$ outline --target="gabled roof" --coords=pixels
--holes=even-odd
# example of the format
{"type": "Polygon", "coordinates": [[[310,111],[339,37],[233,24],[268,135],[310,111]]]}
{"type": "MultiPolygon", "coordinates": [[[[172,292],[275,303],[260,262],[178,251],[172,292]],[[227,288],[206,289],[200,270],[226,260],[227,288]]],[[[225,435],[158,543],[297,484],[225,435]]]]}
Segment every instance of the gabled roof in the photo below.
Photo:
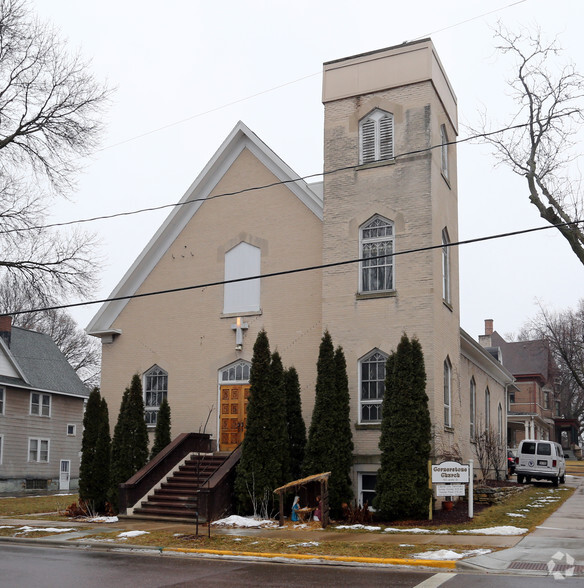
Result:
{"type": "Polygon", "coordinates": [[[10,348],[2,340],[0,344],[5,355],[16,371],[9,374],[0,374],[0,384],[32,390],[84,397],[90,395],[88,391],[51,337],[45,334],[12,326],[10,348]]]}
{"type": "Polygon", "coordinates": [[[492,345],[501,348],[502,363],[515,377],[540,375],[546,383],[550,376],[549,371],[551,359],[549,347],[546,341],[542,340],[537,340],[510,342],[505,341],[496,331],[491,334],[492,345]]]}
{"type": "MultiPolygon", "coordinates": [[[[192,204],[176,206],[169,215],[112,292],[108,298],[132,296],[137,290],[200,207],[242,151],[247,148],[271,172],[282,182],[286,182],[286,186],[311,212],[322,221],[323,215],[322,192],[318,190],[318,184],[313,190],[281,159],[240,120],[211,159],[182,197],[179,204],[195,200],[192,204]]],[[[85,329],[90,334],[98,336],[120,333],[110,327],[128,302],[128,299],[105,302],[85,329]]]]}

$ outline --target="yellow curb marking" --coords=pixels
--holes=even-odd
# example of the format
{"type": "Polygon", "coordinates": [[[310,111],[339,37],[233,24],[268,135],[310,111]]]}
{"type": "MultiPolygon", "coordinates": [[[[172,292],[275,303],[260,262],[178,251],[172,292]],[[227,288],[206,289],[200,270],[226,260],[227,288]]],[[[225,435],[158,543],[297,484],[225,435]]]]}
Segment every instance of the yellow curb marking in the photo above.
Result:
{"type": "Polygon", "coordinates": [[[362,557],[297,554],[269,553],[239,551],[183,548],[162,548],[161,551],[174,551],[184,553],[197,553],[219,555],[248,556],[270,558],[285,558],[303,560],[316,560],[339,561],[365,563],[397,565],[420,566],[435,567],[452,569],[456,569],[456,561],[452,560],[406,559],[408,558],[384,558],[362,557]]]}

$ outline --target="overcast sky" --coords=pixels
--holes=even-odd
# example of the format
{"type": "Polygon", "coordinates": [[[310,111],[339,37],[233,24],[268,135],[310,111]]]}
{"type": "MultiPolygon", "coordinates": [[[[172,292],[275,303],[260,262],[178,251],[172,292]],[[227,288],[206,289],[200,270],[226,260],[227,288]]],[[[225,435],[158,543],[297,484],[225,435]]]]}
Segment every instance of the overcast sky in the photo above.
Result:
{"type": "MultiPolygon", "coordinates": [[[[459,101],[460,139],[470,134],[465,125],[477,125],[480,111],[486,111],[494,124],[507,122],[513,106],[505,82],[513,74],[512,63],[495,52],[492,28],[499,19],[510,29],[540,26],[546,37],[558,36],[566,54],[584,72],[583,1],[575,0],[480,1],[476,0],[412,1],[407,2],[336,0],[281,2],[277,0],[227,0],[213,3],[196,0],[98,0],[30,0],[32,9],[59,29],[70,45],[92,60],[93,73],[116,88],[111,106],[104,116],[107,127],[100,151],[88,162],[72,200],[55,205],[52,220],[65,221],[177,202],[239,119],[243,121],[301,176],[322,172],[323,132],[323,107],[321,102],[322,62],[431,36],[459,101]]],[[[575,306],[584,291],[584,269],[556,230],[548,231],[460,247],[461,326],[476,338],[483,330],[483,319],[492,318],[500,334],[515,332],[538,311],[537,302],[556,309],[575,306]]],[[[460,239],[465,239],[545,225],[528,199],[526,183],[504,167],[496,167],[487,146],[465,143],[458,147],[460,239]]],[[[169,212],[157,212],[92,223],[85,226],[98,234],[105,263],[94,299],[107,297],[169,212]]],[[[73,310],[72,315],[85,327],[99,306],[73,310]]]]}

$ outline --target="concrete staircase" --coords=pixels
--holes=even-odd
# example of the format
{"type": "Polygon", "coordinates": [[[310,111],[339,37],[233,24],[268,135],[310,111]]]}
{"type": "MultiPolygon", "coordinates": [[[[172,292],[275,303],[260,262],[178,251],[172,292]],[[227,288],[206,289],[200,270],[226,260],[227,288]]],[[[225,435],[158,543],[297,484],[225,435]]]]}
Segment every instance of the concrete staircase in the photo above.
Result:
{"type": "MultiPolygon", "coordinates": [[[[230,454],[222,453],[200,455],[193,454],[156,489],[137,507],[133,509],[132,518],[158,519],[194,522],[199,510],[199,504],[200,490],[205,487],[205,483],[219,468],[230,454]]],[[[206,512],[199,512],[199,521],[206,521],[206,512]]]]}

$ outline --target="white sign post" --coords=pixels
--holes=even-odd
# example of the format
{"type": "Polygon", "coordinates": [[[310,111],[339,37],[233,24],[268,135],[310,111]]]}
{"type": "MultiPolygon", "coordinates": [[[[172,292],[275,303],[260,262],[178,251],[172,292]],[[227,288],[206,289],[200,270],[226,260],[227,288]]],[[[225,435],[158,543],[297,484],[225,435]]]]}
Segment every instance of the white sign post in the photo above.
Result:
{"type": "Polygon", "coordinates": [[[470,484],[468,489],[469,495],[468,501],[469,507],[469,518],[473,518],[473,461],[471,458],[468,465],[452,461],[448,461],[437,464],[431,465],[431,478],[433,484],[437,484],[436,491],[436,496],[465,496],[465,484],[470,484]]]}

